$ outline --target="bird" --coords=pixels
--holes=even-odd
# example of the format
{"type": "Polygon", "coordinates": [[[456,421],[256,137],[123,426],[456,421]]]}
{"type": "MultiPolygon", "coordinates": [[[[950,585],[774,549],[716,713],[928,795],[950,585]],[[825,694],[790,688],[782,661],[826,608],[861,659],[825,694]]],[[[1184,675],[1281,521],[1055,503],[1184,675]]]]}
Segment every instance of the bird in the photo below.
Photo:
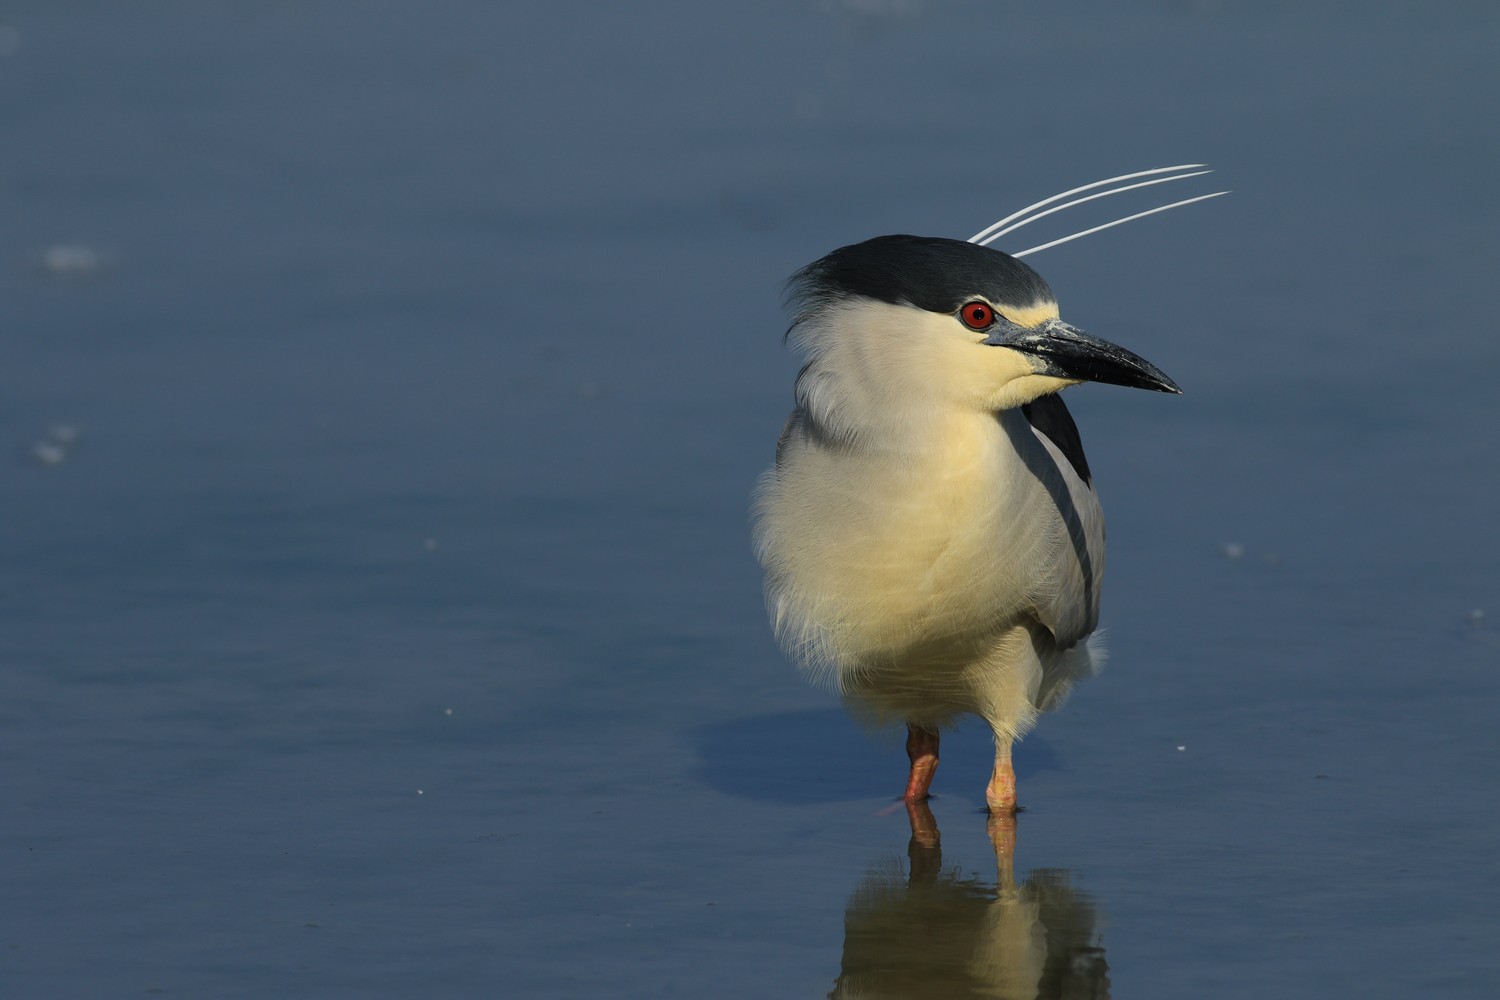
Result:
{"type": "MultiPolygon", "coordinates": [[[[873,726],[905,723],[910,767],[903,799],[909,804],[927,799],[939,759],[940,733],[968,716],[980,716],[994,734],[995,760],[985,797],[991,815],[1013,815],[1018,807],[1011,746],[1102,664],[1102,649],[1090,640],[1098,625],[1105,556],[1104,518],[1078,428],[1058,391],[1088,381],[1179,395],[1177,383],[1140,355],[1064,321],[1051,286],[1020,257],[1066,240],[1010,255],[986,244],[1044,215],[1108,194],[1192,176],[1186,165],[1127,174],[1064,192],[1012,215],[968,240],[908,235],[883,235],[835,249],[788,279],[789,338],[806,358],[794,387],[795,405],[752,499],[752,531],[772,626],[786,653],[816,679],[834,685],[855,717],[873,726]],[[1042,207],[1091,188],[1168,172],[1174,175],[1115,188],[1042,211],[1042,207]]],[[[1073,235],[1069,239],[1227,191],[1170,204],[1073,235]]]]}

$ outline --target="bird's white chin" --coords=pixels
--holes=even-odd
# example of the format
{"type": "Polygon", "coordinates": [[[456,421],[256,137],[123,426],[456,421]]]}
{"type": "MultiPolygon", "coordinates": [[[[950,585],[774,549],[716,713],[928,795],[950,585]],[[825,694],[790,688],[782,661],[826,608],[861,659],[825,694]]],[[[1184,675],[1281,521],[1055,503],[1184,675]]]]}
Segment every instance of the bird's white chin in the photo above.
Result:
{"type": "Polygon", "coordinates": [[[1079,380],[1071,380],[1048,375],[1030,374],[1008,380],[985,401],[984,409],[996,411],[1018,407],[1031,402],[1040,397],[1080,383],[1079,380]]]}

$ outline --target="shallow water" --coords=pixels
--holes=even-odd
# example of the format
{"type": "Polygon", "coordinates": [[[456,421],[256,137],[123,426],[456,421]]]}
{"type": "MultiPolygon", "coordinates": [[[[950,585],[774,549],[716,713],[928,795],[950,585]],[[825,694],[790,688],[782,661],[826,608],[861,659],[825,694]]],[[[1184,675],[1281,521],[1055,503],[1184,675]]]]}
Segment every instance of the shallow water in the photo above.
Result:
{"type": "MultiPolygon", "coordinates": [[[[1419,11],[1363,5],[1093,4],[1054,13],[986,4],[840,1],[738,9],[445,5],[12,4],[0,17],[0,295],[5,303],[0,538],[0,991],[7,995],[623,996],[1021,995],[1073,968],[1117,997],[1492,997],[1500,988],[1494,861],[1500,462],[1494,291],[1500,15],[1482,3],[1419,11]],[[744,505],[783,419],[797,362],[781,345],[780,281],[831,247],[887,231],[965,236],[1023,203],[1111,173],[1203,159],[1235,194],[1036,255],[1069,320],[1142,352],[1188,390],[1180,400],[1098,386],[1069,391],[1111,522],[1108,669],[1017,748],[1022,800],[1010,880],[980,808],[989,750],[977,729],[945,741],[931,831],[891,808],[905,771],[899,739],[870,740],[783,662],[764,624],[744,505]],[[970,964],[900,941],[972,941],[970,964]]],[[[1035,243],[1156,203],[1116,201],[1038,224],[1035,243]]]]}

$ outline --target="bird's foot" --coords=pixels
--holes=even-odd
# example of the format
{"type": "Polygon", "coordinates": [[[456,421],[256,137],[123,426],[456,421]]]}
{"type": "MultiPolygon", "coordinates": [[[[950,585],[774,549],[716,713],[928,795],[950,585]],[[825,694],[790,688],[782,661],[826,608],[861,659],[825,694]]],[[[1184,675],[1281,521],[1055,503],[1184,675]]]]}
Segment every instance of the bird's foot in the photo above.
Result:
{"type": "Polygon", "coordinates": [[[986,799],[990,814],[994,816],[1013,815],[1018,812],[1015,775],[1007,752],[1003,760],[997,759],[996,765],[986,792],[986,799]]]}

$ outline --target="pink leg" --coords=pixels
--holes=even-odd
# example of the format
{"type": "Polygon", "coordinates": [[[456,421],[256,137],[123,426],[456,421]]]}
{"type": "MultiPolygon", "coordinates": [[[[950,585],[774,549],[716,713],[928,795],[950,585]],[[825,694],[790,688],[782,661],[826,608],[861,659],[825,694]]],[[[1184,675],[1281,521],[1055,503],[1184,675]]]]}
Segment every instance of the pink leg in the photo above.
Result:
{"type": "Polygon", "coordinates": [[[907,804],[927,799],[930,786],[938,764],[939,734],[908,723],[908,737],[906,748],[911,763],[908,784],[903,798],[907,804]]]}
{"type": "Polygon", "coordinates": [[[991,815],[1008,815],[1017,812],[1016,781],[1011,759],[1011,741],[996,734],[996,756],[993,773],[986,791],[987,802],[991,815]]]}

